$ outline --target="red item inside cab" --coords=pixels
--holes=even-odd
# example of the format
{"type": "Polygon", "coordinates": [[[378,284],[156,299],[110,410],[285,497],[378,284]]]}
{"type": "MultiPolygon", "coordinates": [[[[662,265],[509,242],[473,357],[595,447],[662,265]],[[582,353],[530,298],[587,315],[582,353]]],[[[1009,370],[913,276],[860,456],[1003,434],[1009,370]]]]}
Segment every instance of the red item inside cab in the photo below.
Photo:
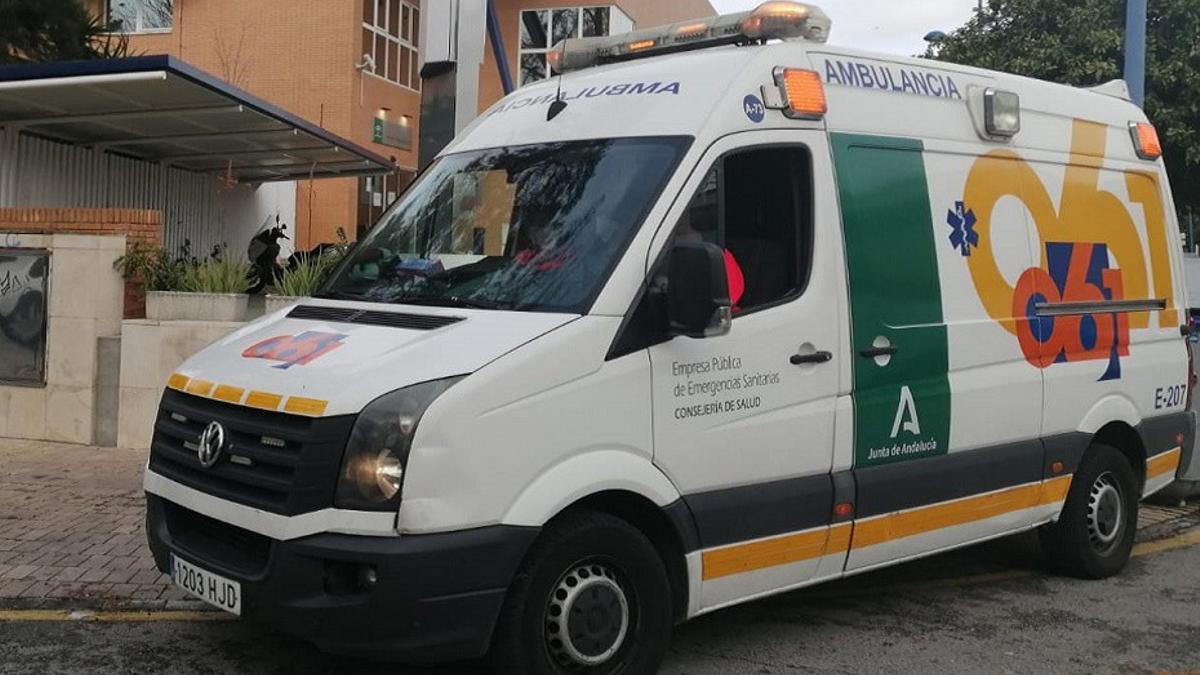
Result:
{"type": "Polygon", "coordinates": [[[734,311],[739,311],[739,303],[745,291],[745,282],[743,273],[740,266],[730,251],[725,248],[724,256],[730,300],[734,311]]]}

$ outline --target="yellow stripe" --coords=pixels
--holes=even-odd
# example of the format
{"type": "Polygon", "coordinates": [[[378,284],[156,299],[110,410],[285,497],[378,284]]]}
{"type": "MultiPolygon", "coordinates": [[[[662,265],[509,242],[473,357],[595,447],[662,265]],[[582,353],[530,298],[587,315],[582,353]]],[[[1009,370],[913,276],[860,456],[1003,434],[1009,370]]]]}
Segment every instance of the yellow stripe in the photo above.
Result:
{"type": "Polygon", "coordinates": [[[245,391],[245,389],[228,385],[218,385],[215,391],[212,395],[213,398],[223,401],[236,404],[240,403],[245,391]]]}
{"type": "Polygon", "coordinates": [[[824,527],[814,530],[706,551],[702,554],[703,580],[710,580],[769,567],[802,561],[833,553],[844,552],[849,541],[851,525],[847,523],[829,527],[824,527]]]}
{"type": "Polygon", "coordinates": [[[1157,477],[1163,474],[1177,470],[1181,460],[1181,448],[1178,447],[1169,451],[1162,453],[1147,460],[1146,475],[1148,479],[1157,477]]]}
{"type": "Polygon", "coordinates": [[[215,386],[213,382],[199,379],[192,379],[185,389],[187,393],[205,397],[209,396],[215,386]]]}
{"type": "Polygon", "coordinates": [[[1061,476],[1042,483],[1026,485],[947,503],[939,504],[862,521],[856,522],[853,537],[852,548],[858,549],[929,532],[995,517],[1016,511],[1063,501],[1070,487],[1070,476],[1061,476]]]}
{"type": "Polygon", "coordinates": [[[281,395],[267,392],[255,391],[251,391],[244,402],[246,406],[268,410],[277,410],[283,398],[281,395]]]}
{"type": "Polygon", "coordinates": [[[190,379],[186,376],[179,373],[174,373],[168,378],[167,387],[181,391],[185,390],[190,379]]]}
{"type": "Polygon", "coordinates": [[[237,620],[236,615],[215,611],[184,611],[180,610],[148,611],[98,611],[74,610],[0,610],[0,622],[36,622],[59,621],[108,622],[194,621],[226,621],[237,620]]]}
{"type": "Polygon", "coordinates": [[[319,417],[323,415],[328,405],[328,401],[293,396],[289,397],[285,405],[285,411],[297,414],[315,417],[319,417]]]}

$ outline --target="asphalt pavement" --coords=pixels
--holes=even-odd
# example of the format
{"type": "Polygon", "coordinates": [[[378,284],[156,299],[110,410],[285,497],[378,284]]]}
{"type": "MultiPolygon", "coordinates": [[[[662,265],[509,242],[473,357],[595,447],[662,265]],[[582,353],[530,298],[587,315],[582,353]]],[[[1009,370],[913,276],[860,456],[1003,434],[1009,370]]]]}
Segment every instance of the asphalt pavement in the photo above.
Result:
{"type": "MultiPolygon", "coordinates": [[[[889,672],[902,673],[1125,673],[1200,672],[1200,528],[1139,544],[1127,571],[1113,579],[1089,582],[1053,576],[1043,571],[1034,536],[1022,535],[831,584],[784,595],[708,615],[678,628],[662,673],[672,675],[889,672]]],[[[0,673],[375,673],[450,675],[483,672],[480,667],[403,668],[326,656],[304,643],[256,625],[212,613],[117,613],[64,620],[59,612],[0,611],[0,673]]]]}

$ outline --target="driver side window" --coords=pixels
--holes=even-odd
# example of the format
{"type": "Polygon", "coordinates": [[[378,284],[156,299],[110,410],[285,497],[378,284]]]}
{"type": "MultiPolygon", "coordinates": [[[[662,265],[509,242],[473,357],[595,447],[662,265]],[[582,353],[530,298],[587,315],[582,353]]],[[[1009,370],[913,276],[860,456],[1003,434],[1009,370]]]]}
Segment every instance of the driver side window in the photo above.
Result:
{"type": "Polygon", "coordinates": [[[772,146],[745,150],[721,157],[710,171],[682,215],[673,235],[675,241],[702,241],[720,246],[725,252],[726,269],[735,316],[776,305],[798,296],[806,284],[811,261],[812,201],[811,159],[807,150],[799,146],[772,146]]]}

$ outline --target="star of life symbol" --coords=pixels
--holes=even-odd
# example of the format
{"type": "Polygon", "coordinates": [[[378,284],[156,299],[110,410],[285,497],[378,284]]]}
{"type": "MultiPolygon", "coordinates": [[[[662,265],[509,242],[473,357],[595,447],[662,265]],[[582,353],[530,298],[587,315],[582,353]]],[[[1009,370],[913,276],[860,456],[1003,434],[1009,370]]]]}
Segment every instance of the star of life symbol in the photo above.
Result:
{"type": "Polygon", "coordinates": [[[972,248],[979,248],[979,235],[975,228],[977,220],[973,210],[966,209],[963,201],[955,202],[955,209],[948,212],[947,223],[951,229],[949,240],[952,245],[961,252],[963,257],[970,257],[972,248]]]}

